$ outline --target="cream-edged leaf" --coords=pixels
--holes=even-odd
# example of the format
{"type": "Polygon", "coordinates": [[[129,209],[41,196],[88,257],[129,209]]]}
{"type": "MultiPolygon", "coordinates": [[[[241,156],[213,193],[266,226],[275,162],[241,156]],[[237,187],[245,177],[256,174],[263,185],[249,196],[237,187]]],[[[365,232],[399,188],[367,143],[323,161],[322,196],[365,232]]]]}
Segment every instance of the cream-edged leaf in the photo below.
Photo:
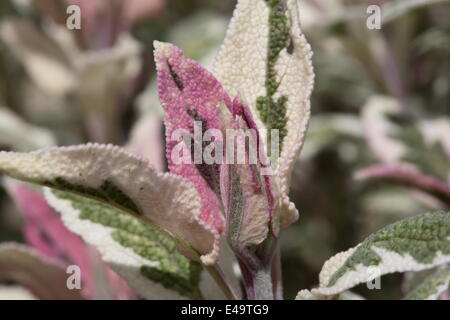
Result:
{"type": "Polygon", "coordinates": [[[368,144],[372,151],[379,160],[385,163],[392,164],[399,163],[406,152],[406,146],[392,136],[397,134],[399,129],[387,118],[391,114],[397,114],[401,108],[399,102],[393,98],[386,96],[374,96],[370,98],[362,109],[362,123],[368,144]]]}
{"type": "Polygon", "coordinates": [[[405,297],[405,299],[410,300],[436,300],[444,292],[449,288],[450,282],[450,266],[445,268],[437,271],[429,276],[416,288],[405,297]]]}
{"type": "Polygon", "coordinates": [[[77,300],[84,299],[80,290],[69,290],[67,286],[67,280],[70,274],[67,274],[65,268],[61,265],[44,257],[36,251],[26,246],[13,243],[5,243],[0,246],[0,281],[12,281],[17,283],[28,289],[34,296],[40,299],[77,300]]]}
{"type": "Polygon", "coordinates": [[[59,47],[42,33],[37,26],[25,19],[5,19],[0,26],[0,37],[6,43],[17,59],[22,62],[26,71],[35,84],[45,91],[53,95],[61,96],[69,92],[75,88],[77,79],[70,62],[59,47]]]}
{"type": "Polygon", "coordinates": [[[135,289],[137,293],[148,299],[167,299],[198,298],[198,286],[201,267],[197,262],[189,260],[177,252],[175,243],[168,237],[156,231],[125,212],[97,201],[60,191],[52,191],[46,188],[45,193],[47,200],[52,207],[61,214],[62,220],[71,231],[79,235],[88,243],[96,247],[99,251],[103,260],[107,263],[135,289]]]}
{"type": "Polygon", "coordinates": [[[339,295],[338,300],[366,300],[364,297],[358,294],[351,291],[345,291],[339,295]]]}
{"type": "Polygon", "coordinates": [[[314,75],[311,61],[312,51],[301,31],[300,26],[297,0],[239,0],[222,47],[215,63],[214,73],[231,97],[241,94],[251,108],[259,129],[268,129],[266,137],[270,138],[270,129],[279,129],[280,147],[281,151],[279,159],[274,159],[282,193],[281,225],[285,227],[297,219],[298,213],[293,204],[289,200],[287,195],[289,190],[291,173],[302,146],[310,115],[310,97],[313,86],[314,75]]]}
{"type": "Polygon", "coordinates": [[[448,180],[450,176],[450,143],[447,138],[450,134],[450,117],[444,117],[424,120],[417,118],[414,114],[402,112],[400,104],[396,99],[385,96],[374,96],[369,99],[362,112],[363,126],[368,143],[375,156],[382,162],[389,165],[399,165],[417,170],[444,180],[448,180]]]}
{"type": "Polygon", "coordinates": [[[370,281],[379,276],[395,272],[418,271],[432,268],[439,265],[450,262],[450,213],[442,212],[432,212],[402,220],[389,226],[370,236],[358,246],[336,255],[331,258],[325,263],[319,277],[321,286],[310,291],[313,295],[326,296],[337,295],[361,283],[370,281]]]}
{"type": "Polygon", "coordinates": [[[216,240],[212,233],[197,220],[200,206],[199,198],[192,185],[180,177],[167,173],[160,173],[148,165],[147,161],[132,154],[126,152],[121,148],[109,145],[88,144],[74,147],[48,148],[29,153],[0,152],[0,171],[17,179],[46,186],[57,189],[96,199],[123,210],[139,218],[154,227],[167,231],[178,241],[179,247],[186,254],[195,259],[200,254],[205,263],[214,263],[217,256],[217,248],[214,244],[216,240]]]}
{"type": "Polygon", "coordinates": [[[327,296],[324,296],[317,294],[312,293],[310,290],[304,289],[298,292],[296,297],[295,300],[327,300],[327,296]]]}
{"type": "Polygon", "coordinates": [[[50,131],[43,128],[37,127],[25,122],[17,115],[8,109],[0,106],[0,145],[6,146],[14,150],[21,151],[27,151],[43,147],[54,145],[56,140],[50,131]]]}

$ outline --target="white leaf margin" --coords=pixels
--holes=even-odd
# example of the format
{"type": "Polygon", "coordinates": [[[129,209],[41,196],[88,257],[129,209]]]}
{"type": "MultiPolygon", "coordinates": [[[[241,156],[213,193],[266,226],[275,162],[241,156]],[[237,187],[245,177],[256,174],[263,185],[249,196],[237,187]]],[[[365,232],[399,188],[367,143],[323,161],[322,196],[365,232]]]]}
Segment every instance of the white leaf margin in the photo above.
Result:
{"type": "MultiPolygon", "coordinates": [[[[151,167],[146,159],[130,153],[118,146],[92,143],[82,145],[63,147],[48,147],[28,153],[21,153],[0,151],[0,172],[22,181],[47,185],[47,181],[52,181],[59,177],[73,184],[91,188],[99,188],[104,181],[110,180],[141,209],[146,221],[171,233],[177,242],[179,251],[192,259],[198,259],[198,254],[205,265],[211,265],[215,263],[219,255],[219,234],[199,218],[200,208],[200,201],[199,196],[193,185],[181,177],[170,173],[160,172],[151,167]]],[[[112,203],[112,205],[126,211],[126,209],[112,203]]]]}
{"type": "Polygon", "coordinates": [[[407,300],[434,300],[438,299],[440,295],[448,289],[450,285],[450,266],[445,267],[445,268],[434,273],[429,276],[403,299],[407,300]],[[437,285],[433,286],[433,282],[437,281],[437,285]],[[429,291],[431,288],[432,292],[429,291]]]}
{"type": "Polygon", "coordinates": [[[174,291],[170,290],[159,284],[150,280],[141,274],[140,268],[143,264],[152,267],[157,267],[160,262],[147,260],[136,254],[130,249],[122,246],[113,239],[111,235],[116,229],[86,220],[79,218],[80,212],[74,208],[68,200],[58,198],[49,188],[44,188],[44,195],[47,201],[56,211],[60,213],[63,222],[69,230],[81,236],[83,240],[97,248],[100,253],[102,258],[108,265],[128,282],[128,283],[138,294],[147,299],[171,299],[175,300],[187,299],[174,291]]]}
{"type": "MultiPolygon", "coordinates": [[[[327,275],[332,275],[345,263],[346,259],[339,259],[338,263],[325,264],[324,268],[321,272],[321,287],[312,290],[312,294],[327,295],[336,295],[361,283],[372,281],[375,278],[387,274],[398,272],[414,271],[415,272],[428,269],[450,262],[450,255],[443,255],[442,252],[438,251],[434,260],[428,264],[424,264],[417,262],[410,254],[401,254],[374,246],[370,248],[380,257],[382,262],[378,265],[374,266],[365,266],[362,264],[358,264],[355,269],[346,273],[331,287],[326,287],[322,286],[327,282],[327,275]]],[[[356,248],[349,250],[343,257],[350,257],[356,248]]]]}
{"type": "MultiPolygon", "coordinates": [[[[358,249],[359,245],[358,246],[337,254],[326,261],[319,276],[320,282],[319,287],[311,290],[301,290],[297,296],[296,300],[306,300],[329,299],[359,284],[371,281],[380,276],[391,273],[411,271],[415,272],[429,269],[450,262],[450,255],[443,255],[442,252],[438,251],[434,260],[428,264],[423,264],[418,262],[408,254],[401,254],[374,246],[370,248],[382,259],[380,265],[366,266],[359,264],[352,270],[343,275],[339,279],[333,286],[325,287],[333,274],[338,271],[353,254],[358,249]]],[[[450,241],[450,237],[447,239],[450,241]]]]}

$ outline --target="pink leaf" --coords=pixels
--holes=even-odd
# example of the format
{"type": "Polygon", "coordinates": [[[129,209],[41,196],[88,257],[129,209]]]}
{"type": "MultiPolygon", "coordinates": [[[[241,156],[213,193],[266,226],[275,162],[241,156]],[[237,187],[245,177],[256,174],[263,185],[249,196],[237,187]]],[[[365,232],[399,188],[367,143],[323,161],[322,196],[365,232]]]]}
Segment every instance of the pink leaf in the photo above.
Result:
{"type": "Polygon", "coordinates": [[[136,123],[132,130],[130,138],[124,148],[131,153],[135,154],[144,158],[156,169],[161,172],[165,171],[163,137],[163,132],[162,119],[158,116],[149,114],[136,123]]]}
{"type": "Polygon", "coordinates": [[[98,267],[100,272],[105,274],[107,282],[105,286],[107,290],[111,291],[112,298],[121,299],[134,299],[135,297],[128,285],[113,271],[104,263],[101,261],[97,252],[93,247],[86,245],[82,239],[77,235],[68,230],[61,220],[59,216],[47,203],[41,194],[22,183],[9,179],[5,184],[14,201],[24,216],[24,235],[27,242],[41,254],[50,259],[59,263],[67,265],[73,264],[80,267],[83,283],[84,293],[87,297],[94,298],[96,295],[96,283],[94,269],[98,267]]]}
{"type": "MultiPolygon", "coordinates": [[[[181,163],[173,160],[172,155],[180,141],[172,139],[175,133],[182,131],[193,134],[194,130],[194,122],[201,123],[203,132],[209,129],[224,130],[220,115],[219,105],[230,105],[230,99],[218,81],[206,70],[194,61],[186,58],[178,47],[170,44],[155,42],[155,56],[158,73],[159,96],[165,112],[166,137],[167,145],[166,154],[170,172],[185,178],[193,184],[200,195],[202,207],[200,217],[201,221],[210,226],[219,234],[224,234],[224,224],[219,197],[220,188],[219,183],[219,164],[206,165],[201,158],[202,163],[194,164],[195,158],[190,154],[190,163],[181,163]]],[[[191,154],[192,150],[184,151],[191,154]]],[[[217,143],[221,142],[218,137],[217,143]]]]}
{"type": "Polygon", "coordinates": [[[26,246],[13,243],[4,243],[0,245],[0,281],[13,281],[23,286],[31,291],[38,299],[51,300],[82,300],[84,297],[79,290],[69,290],[67,287],[67,279],[68,275],[63,265],[56,261],[52,261],[35,250],[26,246]]]}
{"type": "Polygon", "coordinates": [[[66,265],[73,264],[79,266],[82,271],[83,282],[88,295],[92,295],[95,289],[89,250],[88,246],[83,242],[81,238],[68,230],[62,222],[59,216],[47,203],[41,194],[35,191],[23,184],[12,180],[8,180],[6,186],[14,201],[24,217],[24,235],[27,242],[45,256],[56,261],[64,262],[66,265]]]}
{"type": "Polygon", "coordinates": [[[355,173],[355,178],[359,180],[381,180],[394,182],[423,191],[437,198],[446,202],[450,202],[450,185],[446,182],[429,175],[426,175],[406,165],[386,165],[383,164],[379,165],[374,165],[361,169],[355,173]]]}

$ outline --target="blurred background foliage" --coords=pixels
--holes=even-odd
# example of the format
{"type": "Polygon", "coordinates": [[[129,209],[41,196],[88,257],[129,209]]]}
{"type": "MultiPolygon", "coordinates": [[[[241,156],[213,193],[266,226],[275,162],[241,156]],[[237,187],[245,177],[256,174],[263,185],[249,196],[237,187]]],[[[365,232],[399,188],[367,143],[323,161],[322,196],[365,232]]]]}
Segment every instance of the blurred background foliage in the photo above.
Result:
{"type": "MultiPolygon", "coordinates": [[[[448,185],[450,164],[450,2],[441,0],[354,1],[350,0],[300,0],[300,14],[304,32],[313,49],[316,80],[312,101],[313,115],[305,145],[293,177],[291,195],[300,212],[300,220],[282,234],[283,266],[286,298],[294,298],[299,289],[317,286],[319,270],[327,258],[358,243],[371,233],[396,220],[433,209],[449,209],[450,194],[421,183],[427,179],[448,185]],[[382,7],[382,29],[369,30],[366,26],[367,8],[371,3],[382,7]]],[[[235,5],[235,0],[147,0],[145,4],[138,0],[77,0],[5,0],[0,3],[0,149],[28,151],[47,145],[63,145],[95,141],[122,145],[128,140],[135,124],[148,117],[159,119],[162,113],[157,96],[152,51],[152,40],[170,41],[183,48],[188,56],[211,68],[235,5]],[[82,30],[73,32],[64,27],[67,4],[79,4],[82,9],[82,30]]],[[[366,298],[400,299],[421,275],[408,275],[383,276],[380,290],[369,290],[363,285],[354,290],[366,298]]],[[[0,191],[0,241],[22,241],[22,215],[4,191],[0,191]]]]}

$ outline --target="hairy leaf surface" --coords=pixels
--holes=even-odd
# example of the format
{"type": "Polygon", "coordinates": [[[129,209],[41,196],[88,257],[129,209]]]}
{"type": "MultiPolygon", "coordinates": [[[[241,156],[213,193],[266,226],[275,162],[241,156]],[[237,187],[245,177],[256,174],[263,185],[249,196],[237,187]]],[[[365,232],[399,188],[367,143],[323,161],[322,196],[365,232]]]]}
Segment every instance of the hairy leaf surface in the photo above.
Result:
{"type": "Polygon", "coordinates": [[[366,282],[385,274],[397,272],[418,271],[432,268],[450,261],[450,213],[442,212],[434,212],[408,218],[388,226],[376,233],[370,236],[358,246],[336,255],[329,259],[324,265],[320,275],[320,288],[313,289],[312,293],[318,295],[336,295],[360,283],[366,282]]]}
{"type": "Polygon", "coordinates": [[[53,191],[46,189],[46,197],[49,203],[60,213],[65,224],[72,231],[78,234],[88,243],[97,247],[104,260],[117,272],[141,295],[146,298],[152,299],[176,299],[184,297],[195,298],[198,293],[197,289],[201,268],[198,263],[187,259],[178,252],[175,243],[168,237],[152,229],[137,219],[124,212],[100,202],[60,191],[53,191]]]}
{"type": "Polygon", "coordinates": [[[447,267],[438,271],[429,276],[416,288],[405,297],[405,299],[410,300],[434,300],[438,298],[440,294],[444,292],[449,288],[450,282],[450,267],[447,267]]]}
{"type": "Polygon", "coordinates": [[[198,220],[200,205],[199,197],[192,185],[180,177],[167,173],[160,173],[150,167],[145,160],[126,152],[121,148],[108,145],[89,144],[80,146],[56,148],[48,148],[29,153],[22,153],[0,152],[0,172],[7,174],[18,179],[96,199],[125,211],[153,226],[169,232],[178,242],[183,253],[193,258],[198,258],[198,254],[204,255],[204,260],[209,263],[213,263],[218,255],[213,245],[215,239],[213,234],[202,225],[198,220]]]}

